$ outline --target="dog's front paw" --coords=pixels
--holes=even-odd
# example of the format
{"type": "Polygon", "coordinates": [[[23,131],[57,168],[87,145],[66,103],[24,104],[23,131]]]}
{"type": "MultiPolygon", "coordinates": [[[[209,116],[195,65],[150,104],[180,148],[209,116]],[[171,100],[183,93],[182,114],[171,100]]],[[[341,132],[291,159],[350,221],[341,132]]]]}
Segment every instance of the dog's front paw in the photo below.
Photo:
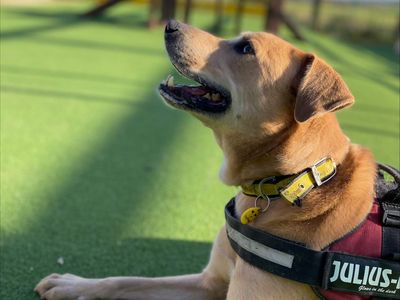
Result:
{"type": "Polygon", "coordinates": [[[61,274],[51,274],[40,281],[35,288],[34,291],[38,293],[41,298],[47,300],[92,300],[100,298],[105,295],[99,295],[99,292],[104,289],[101,288],[101,280],[97,279],[88,279],[80,277],[75,275],[69,274],[59,275],[61,274]]]}

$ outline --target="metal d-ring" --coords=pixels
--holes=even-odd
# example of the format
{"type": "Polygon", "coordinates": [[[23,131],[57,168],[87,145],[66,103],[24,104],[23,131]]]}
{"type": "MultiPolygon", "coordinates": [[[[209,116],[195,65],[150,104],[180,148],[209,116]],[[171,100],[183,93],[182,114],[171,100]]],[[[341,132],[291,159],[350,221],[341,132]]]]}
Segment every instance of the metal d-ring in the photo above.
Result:
{"type": "MultiPolygon", "coordinates": [[[[260,195],[256,198],[255,202],[261,197],[265,200],[267,201],[267,206],[261,211],[264,212],[269,208],[271,201],[269,197],[264,193],[262,189],[262,185],[272,177],[273,177],[272,175],[271,177],[267,177],[262,179],[258,184],[259,190],[260,195]]],[[[258,203],[254,203],[256,204],[258,203]]]]}
{"type": "Polygon", "coordinates": [[[265,199],[263,195],[261,195],[256,197],[254,205],[256,207],[260,207],[258,206],[257,205],[257,201],[261,198],[267,201],[267,204],[265,208],[263,208],[261,212],[263,213],[266,212],[270,205],[271,201],[268,196],[264,195],[267,197],[265,199]]]}

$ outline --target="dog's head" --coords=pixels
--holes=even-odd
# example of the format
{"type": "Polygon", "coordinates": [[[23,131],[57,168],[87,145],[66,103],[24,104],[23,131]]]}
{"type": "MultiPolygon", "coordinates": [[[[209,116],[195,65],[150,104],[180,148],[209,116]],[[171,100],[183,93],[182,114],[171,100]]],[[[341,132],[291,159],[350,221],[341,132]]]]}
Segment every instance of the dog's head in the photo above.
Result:
{"type": "Polygon", "coordinates": [[[303,122],[325,113],[334,111],[352,104],[354,99],[345,83],[332,68],[316,56],[302,52],[276,36],[266,33],[244,33],[240,37],[230,40],[224,40],[198,29],[176,21],[171,21],[166,25],[165,36],[166,47],[172,63],[181,74],[194,80],[200,84],[195,86],[174,85],[171,78],[159,86],[160,94],[170,106],[190,111],[210,126],[222,126],[226,122],[240,130],[244,126],[251,125],[252,131],[259,127],[267,130],[292,120],[303,122]]]}
{"type": "Polygon", "coordinates": [[[216,132],[217,138],[227,134],[237,140],[243,137],[259,140],[274,136],[291,126],[301,126],[309,121],[352,104],[354,99],[346,84],[336,72],[322,60],[314,55],[305,53],[279,38],[267,33],[245,33],[233,40],[224,40],[193,27],[171,20],[167,25],[165,31],[166,48],[172,63],[181,74],[197,82],[194,86],[175,85],[172,78],[167,79],[159,87],[160,94],[168,104],[176,108],[189,111],[216,132]]]}

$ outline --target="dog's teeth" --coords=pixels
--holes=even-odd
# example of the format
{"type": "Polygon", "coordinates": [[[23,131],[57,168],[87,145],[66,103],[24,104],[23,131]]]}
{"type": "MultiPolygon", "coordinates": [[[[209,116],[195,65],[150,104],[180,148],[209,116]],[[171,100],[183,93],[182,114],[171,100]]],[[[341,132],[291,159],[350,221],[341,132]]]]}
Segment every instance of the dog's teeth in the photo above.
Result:
{"type": "Polygon", "coordinates": [[[210,93],[208,93],[203,96],[203,97],[208,99],[211,100],[210,95],[210,93]]]}
{"type": "Polygon", "coordinates": [[[174,87],[174,77],[170,75],[169,75],[166,80],[167,86],[170,87],[174,87]]]}
{"type": "Polygon", "coordinates": [[[166,80],[162,80],[161,84],[164,85],[166,85],[166,80]]]}
{"type": "Polygon", "coordinates": [[[219,93],[215,93],[217,94],[212,94],[211,97],[213,101],[218,101],[222,98],[221,97],[219,93]]]}

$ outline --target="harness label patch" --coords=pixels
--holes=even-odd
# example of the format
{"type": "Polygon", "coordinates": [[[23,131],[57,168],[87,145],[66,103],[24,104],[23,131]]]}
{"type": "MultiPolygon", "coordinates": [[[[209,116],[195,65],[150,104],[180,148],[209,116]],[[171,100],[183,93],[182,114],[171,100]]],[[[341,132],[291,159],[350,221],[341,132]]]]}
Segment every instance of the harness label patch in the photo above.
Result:
{"type": "Polygon", "coordinates": [[[363,293],[370,295],[379,295],[389,297],[400,297],[400,265],[398,262],[385,260],[371,259],[335,253],[331,262],[328,283],[328,288],[335,290],[340,290],[363,293]]]}

